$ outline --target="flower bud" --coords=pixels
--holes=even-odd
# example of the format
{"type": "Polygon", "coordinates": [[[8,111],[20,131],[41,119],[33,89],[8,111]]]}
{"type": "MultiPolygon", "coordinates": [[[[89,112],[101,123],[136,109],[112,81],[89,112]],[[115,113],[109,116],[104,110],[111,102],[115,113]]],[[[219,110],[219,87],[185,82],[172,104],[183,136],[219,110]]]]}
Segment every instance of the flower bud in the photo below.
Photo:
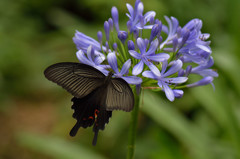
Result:
{"type": "Polygon", "coordinates": [[[177,98],[181,98],[183,96],[184,92],[181,90],[174,89],[173,92],[175,97],[177,98]]]}
{"type": "Polygon", "coordinates": [[[186,71],[185,76],[188,77],[192,70],[192,66],[190,65],[188,65],[186,69],[186,71]]]}
{"type": "Polygon", "coordinates": [[[114,51],[118,52],[117,51],[117,46],[118,48],[117,43],[113,43],[113,47],[114,51]]]}
{"type": "Polygon", "coordinates": [[[206,85],[210,83],[212,83],[212,82],[214,78],[210,76],[206,76],[208,77],[205,77],[198,81],[194,83],[186,85],[188,86],[186,87],[194,87],[199,86],[206,85]]]}
{"type": "Polygon", "coordinates": [[[104,24],[104,29],[107,42],[108,40],[109,42],[109,35],[110,29],[108,21],[105,21],[104,24]]]}
{"type": "Polygon", "coordinates": [[[117,31],[118,33],[119,29],[119,18],[118,11],[116,7],[112,7],[111,11],[113,22],[115,26],[115,28],[117,31]]]}
{"type": "Polygon", "coordinates": [[[129,40],[128,43],[128,49],[131,50],[135,50],[135,46],[133,41],[131,40],[129,40]]]}
{"type": "Polygon", "coordinates": [[[153,25],[151,32],[150,38],[149,41],[151,42],[155,37],[156,36],[157,36],[160,30],[159,26],[160,25],[157,24],[153,25]]]}
{"type": "Polygon", "coordinates": [[[112,18],[109,18],[108,21],[110,29],[110,31],[113,31],[113,22],[112,18]]]}
{"type": "Polygon", "coordinates": [[[102,32],[100,31],[98,31],[97,36],[99,42],[102,46],[102,32]]]}
{"type": "Polygon", "coordinates": [[[118,33],[118,37],[121,41],[123,44],[125,41],[128,37],[128,33],[125,31],[119,31],[118,33]]]}

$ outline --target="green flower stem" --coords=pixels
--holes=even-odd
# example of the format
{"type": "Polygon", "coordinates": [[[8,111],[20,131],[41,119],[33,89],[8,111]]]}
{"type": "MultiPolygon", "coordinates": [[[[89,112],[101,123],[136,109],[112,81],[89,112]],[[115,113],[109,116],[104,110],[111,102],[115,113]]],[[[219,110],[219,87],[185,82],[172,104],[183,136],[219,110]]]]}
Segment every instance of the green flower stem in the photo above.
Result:
{"type": "Polygon", "coordinates": [[[127,152],[127,159],[133,159],[134,157],[135,143],[137,128],[138,116],[139,110],[139,106],[140,96],[135,93],[134,92],[135,103],[133,111],[131,113],[131,121],[130,125],[129,136],[127,152]]]}

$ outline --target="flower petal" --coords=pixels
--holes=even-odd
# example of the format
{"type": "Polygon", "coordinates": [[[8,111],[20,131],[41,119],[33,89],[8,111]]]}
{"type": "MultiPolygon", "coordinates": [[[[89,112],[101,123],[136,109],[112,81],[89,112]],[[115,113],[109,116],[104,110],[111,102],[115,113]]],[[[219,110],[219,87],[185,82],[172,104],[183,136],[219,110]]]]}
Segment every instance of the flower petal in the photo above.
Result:
{"type": "Polygon", "coordinates": [[[156,13],[157,12],[152,11],[148,11],[148,12],[144,14],[144,18],[146,22],[150,21],[151,16],[152,17],[155,17],[156,13]]]}
{"type": "Polygon", "coordinates": [[[109,53],[107,57],[108,61],[109,64],[114,71],[115,73],[119,73],[118,69],[117,60],[115,53],[109,53]]]}
{"type": "Polygon", "coordinates": [[[161,74],[163,75],[164,74],[166,70],[168,65],[168,61],[166,60],[162,62],[162,67],[161,74]]]}
{"type": "Polygon", "coordinates": [[[141,53],[142,54],[146,52],[146,47],[145,42],[142,38],[138,38],[137,40],[137,44],[139,49],[141,53]]]}
{"type": "MultiPolygon", "coordinates": [[[[198,74],[204,77],[207,76],[218,77],[219,76],[217,72],[216,72],[212,69],[203,69],[205,70],[201,70],[195,73],[198,74]]],[[[192,72],[190,73],[194,73],[196,72],[192,72]]]]}
{"type": "Polygon", "coordinates": [[[133,75],[137,75],[141,73],[143,69],[144,64],[142,60],[140,62],[133,67],[132,73],[133,75]]]}
{"type": "Polygon", "coordinates": [[[168,54],[164,53],[158,53],[160,54],[156,54],[147,56],[147,58],[153,61],[160,62],[162,62],[169,59],[170,56],[168,54]]]}
{"type": "Polygon", "coordinates": [[[92,45],[90,45],[87,50],[87,56],[89,60],[89,61],[93,63],[94,53],[94,49],[93,51],[92,45]]]}
{"type": "Polygon", "coordinates": [[[134,50],[129,50],[130,55],[137,59],[141,59],[141,55],[137,52],[134,50]]]}
{"type": "Polygon", "coordinates": [[[134,14],[134,10],[132,6],[131,5],[127,3],[126,5],[131,17],[133,18],[134,14]]]}
{"type": "Polygon", "coordinates": [[[150,62],[148,62],[147,65],[152,72],[158,77],[162,76],[161,75],[159,70],[155,65],[150,62]]]}
{"type": "Polygon", "coordinates": [[[87,49],[91,44],[93,48],[97,50],[101,50],[101,47],[99,42],[92,38],[78,31],[76,31],[75,36],[74,35],[73,40],[76,45],[78,50],[82,49],[84,52],[88,50],[87,49]]]}
{"type": "Polygon", "coordinates": [[[120,72],[121,75],[123,75],[127,73],[128,72],[131,65],[131,60],[130,59],[128,60],[124,63],[120,72]]]}
{"type": "Polygon", "coordinates": [[[102,55],[99,54],[99,55],[95,57],[94,62],[96,65],[100,65],[105,59],[105,57],[102,53],[102,55]]]}
{"type": "Polygon", "coordinates": [[[162,75],[164,77],[166,77],[175,73],[179,71],[182,67],[182,65],[183,65],[181,60],[176,60],[172,66],[167,72],[162,75]]]}
{"type": "Polygon", "coordinates": [[[151,72],[153,71],[144,71],[142,74],[143,76],[148,78],[157,79],[157,77],[151,72]]]}
{"type": "Polygon", "coordinates": [[[173,83],[177,84],[186,82],[188,79],[187,77],[176,77],[174,78],[162,78],[161,80],[167,83],[173,83]]]}
{"type": "Polygon", "coordinates": [[[88,60],[90,59],[86,58],[85,54],[82,50],[78,50],[80,51],[77,51],[76,55],[78,59],[81,63],[86,64],[92,66],[93,64],[88,60]]]}
{"type": "Polygon", "coordinates": [[[149,55],[155,53],[156,50],[158,46],[158,39],[154,39],[156,40],[152,41],[148,51],[147,50],[146,55],[149,55]]]}
{"type": "Polygon", "coordinates": [[[173,91],[167,84],[163,83],[162,82],[163,89],[167,98],[171,101],[174,101],[175,97],[173,91]]]}
{"type": "Polygon", "coordinates": [[[138,85],[142,83],[142,79],[140,77],[132,76],[128,76],[126,77],[122,77],[127,83],[131,84],[138,85]]]}
{"type": "Polygon", "coordinates": [[[193,87],[206,85],[210,83],[212,83],[212,82],[214,78],[210,76],[206,76],[208,77],[205,77],[198,81],[194,83],[186,85],[188,86],[186,87],[193,87]]]}
{"type": "Polygon", "coordinates": [[[153,25],[145,25],[143,28],[137,27],[139,29],[152,29],[153,25]]]}

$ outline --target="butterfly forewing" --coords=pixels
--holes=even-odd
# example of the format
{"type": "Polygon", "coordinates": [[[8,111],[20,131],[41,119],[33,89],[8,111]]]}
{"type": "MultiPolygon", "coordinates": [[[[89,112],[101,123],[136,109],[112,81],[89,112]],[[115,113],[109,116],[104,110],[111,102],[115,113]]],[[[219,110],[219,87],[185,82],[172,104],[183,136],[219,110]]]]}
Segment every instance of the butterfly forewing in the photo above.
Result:
{"type": "Polygon", "coordinates": [[[84,64],[68,62],[64,62],[62,63],[58,63],[50,66],[44,71],[45,77],[49,80],[54,82],[61,86],[74,96],[78,98],[81,98],[87,95],[100,86],[104,84],[105,75],[98,70],[93,67],[84,64]]]}
{"type": "Polygon", "coordinates": [[[113,80],[112,78],[108,85],[107,89],[106,106],[106,110],[110,111],[117,110],[121,110],[126,111],[128,112],[132,110],[134,105],[134,96],[132,90],[128,84],[127,82],[120,78],[114,78],[113,80]]]}

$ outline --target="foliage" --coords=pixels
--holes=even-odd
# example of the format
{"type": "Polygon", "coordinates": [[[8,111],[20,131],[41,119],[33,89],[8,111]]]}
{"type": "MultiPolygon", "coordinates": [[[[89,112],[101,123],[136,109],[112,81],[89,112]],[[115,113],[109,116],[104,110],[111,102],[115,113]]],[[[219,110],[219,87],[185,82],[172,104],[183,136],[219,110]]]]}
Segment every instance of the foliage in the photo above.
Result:
{"type": "MultiPolygon", "coordinates": [[[[2,0],[0,4],[0,15],[1,19],[0,34],[0,123],[3,123],[0,132],[0,140],[7,145],[0,144],[0,158],[24,158],[24,153],[16,153],[20,149],[29,154],[30,158],[37,155],[45,154],[47,158],[60,158],[64,153],[69,158],[85,155],[79,152],[89,150],[89,156],[94,154],[108,158],[125,158],[128,126],[130,116],[120,113],[113,114],[114,117],[106,128],[105,134],[99,137],[98,145],[92,148],[88,142],[92,136],[91,130],[82,130],[80,135],[72,139],[67,139],[68,133],[74,122],[71,118],[70,97],[65,92],[56,86],[52,86],[43,76],[43,70],[50,64],[63,61],[77,61],[75,53],[76,49],[72,41],[73,36],[76,29],[80,30],[90,36],[97,38],[97,30],[105,19],[110,16],[111,5],[117,5],[120,14],[126,18],[123,14],[127,10],[123,2],[119,3],[110,1],[89,1],[85,0],[71,1],[56,0],[44,1],[24,1],[2,0]],[[22,119],[23,107],[39,111],[39,103],[54,108],[52,115],[57,114],[56,121],[52,121],[51,129],[47,131],[34,131],[34,126],[19,125],[22,119]],[[30,130],[29,134],[21,134],[19,130],[30,130]],[[13,142],[3,142],[7,139],[13,142]],[[12,122],[13,118],[19,122],[12,122]],[[43,148],[46,146],[53,146],[50,148],[43,148]],[[96,9],[100,5],[102,9],[96,9]],[[46,135],[36,135],[42,133],[46,135]]],[[[235,159],[240,158],[240,131],[239,116],[240,76],[239,72],[240,54],[240,30],[239,12],[240,1],[236,0],[230,1],[226,0],[196,1],[185,0],[181,1],[173,0],[166,1],[156,0],[142,0],[145,5],[144,11],[153,10],[157,11],[159,16],[165,15],[177,17],[182,25],[193,18],[199,18],[203,20],[203,32],[211,33],[212,48],[215,61],[215,67],[220,76],[214,80],[215,91],[209,86],[186,90],[183,98],[171,103],[161,97],[163,93],[153,93],[143,90],[143,104],[140,108],[139,124],[137,133],[136,158],[169,159],[227,159],[235,159]]],[[[33,113],[27,113],[23,116],[30,120],[33,113]]],[[[47,116],[41,119],[37,118],[34,120],[44,120],[47,116]]],[[[134,4],[134,0],[128,3],[134,4]]]]}

